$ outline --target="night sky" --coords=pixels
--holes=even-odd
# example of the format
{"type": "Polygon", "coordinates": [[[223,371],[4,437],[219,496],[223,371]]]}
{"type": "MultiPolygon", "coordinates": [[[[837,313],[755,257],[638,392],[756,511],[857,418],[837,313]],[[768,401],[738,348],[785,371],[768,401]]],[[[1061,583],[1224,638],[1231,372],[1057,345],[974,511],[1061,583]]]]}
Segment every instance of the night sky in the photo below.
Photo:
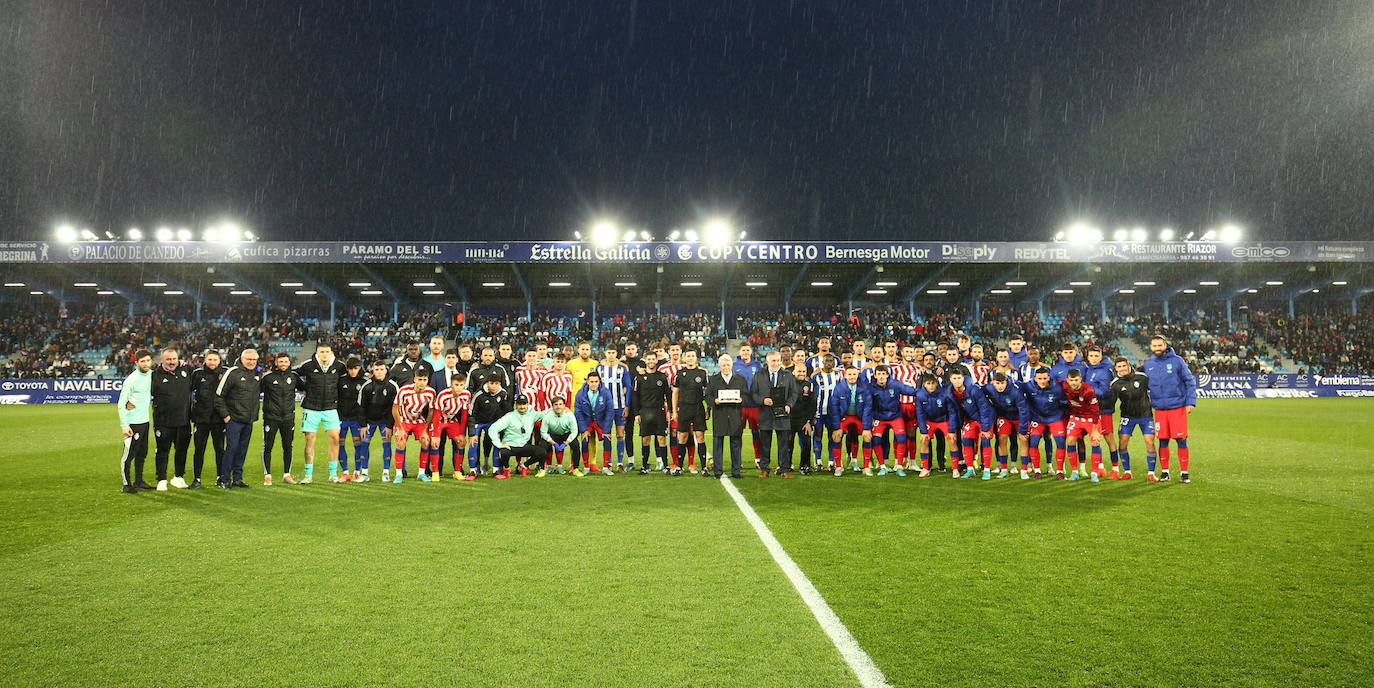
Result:
{"type": "Polygon", "coordinates": [[[221,217],[241,220],[267,239],[558,239],[602,213],[662,235],[712,213],[729,213],[757,238],[1044,239],[1069,220],[1087,217],[1110,231],[1118,225],[1193,229],[1236,220],[1255,238],[1370,238],[1374,233],[1374,2],[974,0],[965,2],[672,0],[496,0],[485,2],[227,0],[223,2],[11,0],[0,14],[0,239],[46,237],[59,220],[102,229],[202,226],[221,217]]]}

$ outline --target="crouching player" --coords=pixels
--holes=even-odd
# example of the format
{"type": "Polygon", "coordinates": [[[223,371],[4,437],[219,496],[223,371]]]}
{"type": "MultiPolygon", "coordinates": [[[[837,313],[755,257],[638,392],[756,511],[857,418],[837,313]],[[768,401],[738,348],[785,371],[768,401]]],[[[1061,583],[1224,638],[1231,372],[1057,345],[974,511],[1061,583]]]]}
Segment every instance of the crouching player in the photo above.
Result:
{"type": "Polygon", "coordinates": [[[510,478],[510,469],[506,462],[509,457],[520,457],[520,471],[522,476],[528,476],[530,466],[541,465],[548,451],[533,433],[533,425],[540,415],[531,411],[528,397],[522,394],[515,397],[513,410],[505,415],[489,427],[487,432],[495,449],[494,463],[495,479],[502,480],[510,478]]]}
{"type": "Polygon", "coordinates": [[[992,443],[996,417],[991,405],[986,399],[981,387],[975,384],[965,384],[966,377],[961,369],[955,368],[947,373],[950,384],[949,395],[957,405],[959,417],[961,421],[960,431],[964,468],[963,479],[975,478],[978,455],[981,450],[983,467],[981,480],[990,480],[993,457],[992,443]]]}
{"type": "MultiPolygon", "coordinates": [[[[1042,366],[1033,371],[1033,381],[1024,387],[1025,397],[1030,414],[1028,450],[1033,467],[1032,480],[1041,479],[1041,454],[1040,445],[1042,440],[1054,441],[1054,456],[1057,468],[1056,475],[1057,479],[1065,479],[1063,468],[1065,457],[1065,415],[1066,401],[1062,385],[1052,382],[1049,368],[1042,366]]],[[[1076,471],[1070,479],[1078,480],[1076,471]]]]}
{"type": "MultiPolygon", "coordinates": [[[[446,439],[452,440],[453,450],[453,473],[455,478],[463,475],[462,460],[466,453],[467,432],[466,428],[473,395],[466,389],[468,379],[464,373],[455,370],[452,374],[448,387],[435,396],[429,431],[429,442],[421,469],[425,468],[426,458],[432,481],[439,481],[442,475],[443,449],[446,439]]],[[[421,480],[426,480],[422,473],[421,480]]]]}
{"type": "MultiPolygon", "coordinates": [[[[863,445],[864,457],[864,470],[871,475],[868,465],[868,460],[871,453],[872,434],[864,422],[864,418],[871,418],[871,399],[865,386],[859,379],[860,372],[857,368],[851,367],[845,370],[843,380],[836,384],[830,400],[831,424],[838,429],[832,432],[831,455],[835,476],[841,476],[843,472],[843,464],[840,454],[840,446],[847,433],[853,432],[859,434],[863,445]]],[[[854,460],[851,453],[850,459],[851,465],[854,460]]]]}
{"type": "MultiPolygon", "coordinates": [[[[555,465],[562,466],[565,451],[571,449],[572,474],[580,477],[586,474],[580,470],[581,454],[580,444],[577,440],[578,428],[576,417],[567,406],[565,398],[556,396],[552,401],[552,407],[541,416],[539,424],[540,434],[547,451],[552,451],[555,458],[555,465]]],[[[544,477],[547,473],[547,465],[539,470],[535,477],[544,477]]],[[[647,466],[641,469],[641,473],[647,472],[647,466]]]]}
{"type": "MultiPolygon", "coordinates": [[[[887,365],[880,364],[874,370],[874,383],[869,389],[871,400],[869,411],[870,415],[865,421],[865,427],[870,428],[877,450],[878,475],[882,476],[888,473],[886,450],[887,443],[886,436],[889,430],[893,433],[893,456],[896,475],[905,477],[907,427],[905,423],[901,401],[902,396],[915,396],[917,390],[900,381],[891,378],[891,371],[887,365]]],[[[872,475],[867,467],[868,455],[874,450],[866,448],[864,475],[872,475]]]]}
{"type": "Polygon", "coordinates": [[[1085,383],[1081,371],[1077,369],[1070,369],[1064,384],[1065,394],[1069,409],[1069,419],[1066,430],[1070,470],[1075,470],[1078,463],[1078,440],[1087,437],[1092,447],[1090,476],[1093,483],[1098,483],[1103,474],[1102,449],[1102,436],[1099,429],[1101,410],[1097,395],[1092,386],[1085,383]]]}
{"type": "MultiPolygon", "coordinates": [[[[409,384],[400,388],[393,406],[393,440],[397,471],[393,480],[393,484],[402,484],[405,474],[406,456],[408,441],[413,436],[418,440],[423,452],[428,448],[428,431],[430,410],[437,396],[429,385],[430,371],[426,363],[415,368],[414,380],[409,384]]],[[[429,478],[424,473],[424,461],[422,461],[421,482],[429,482],[429,478]]]]}
{"type": "Polygon", "coordinates": [[[377,361],[372,366],[373,376],[360,390],[359,399],[367,424],[360,444],[357,448],[355,464],[361,472],[359,482],[370,482],[370,445],[375,434],[381,436],[383,466],[382,481],[389,482],[392,457],[392,424],[394,420],[393,408],[400,388],[395,382],[389,379],[389,367],[384,361],[377,361]]]}
{"type": "MultiPolygon", "coordinates": [[[[1124,473],[1119,478],[1128,480],[1133,477],[1128,443],[1138,427],[1141,431],[1145,445],[1149,480],[1155,483],[1156,447],[1155,425],[1152,415],[1148,376],[1134,370],[1127,358],[1121,357],[1115,360],[1116,379],[1111,383],[1112,392],[1120,407],[1121,419],[1119,433],[1119,455],[1124,473]]],[[[1109,480],[1118,478],[1115,465],[1109,480]]]]}
{"type": "MultiPolygon", "coordinates": [[[[917,423],[920,434],[919,447],[921,465],[920,478],[929,478],[931,471],[931,449],[933,436],[938,433],[943,443],[953,453],[957,466],[962,460],[962,452],[959,448],[957,439],[952,435],[951,426],[957,424],[957,413],[955,404],[949,396],[947,388],[941,388],[939,378],[928,373],[922,376],[921,387],[916,396],[917,423]]],[[[945,460],[943,454],[939,459],[939,464],[944,464],[945,460]]],[[[952,477],[960,477],[957,470],[952,477]]]]}
{"type": "MultiPolygon", "coordinates": [[[[996,417],[995,433],[997,444],[996,453],[999,466],[998,479],[1009,477],[1009,453],[1011,437],[1014,433],[1017,438],[1018,455],[1021,463],[1020,476],[1022,480],[1030,480],[1028,457],[1028,441],[1030,412],[1020,386],[1008,377],[1006,372],[993,372],[992,381],[984,387],[985,396],[993,410],[996,417]]],[[[1005,352],[998,352],[1000,357],[1005,352]]]]}

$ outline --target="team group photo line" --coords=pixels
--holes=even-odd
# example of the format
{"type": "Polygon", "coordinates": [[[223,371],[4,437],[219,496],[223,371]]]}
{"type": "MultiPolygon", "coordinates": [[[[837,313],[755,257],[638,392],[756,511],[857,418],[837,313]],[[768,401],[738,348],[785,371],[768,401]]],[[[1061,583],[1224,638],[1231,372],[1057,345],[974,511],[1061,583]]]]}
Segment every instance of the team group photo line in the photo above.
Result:
{"type": "Polygon", "coordinates": [[[1189,367],[1162,335],[1152,338],[1146,360],[1110,359],[1098,345],[1070,342],[1044,352],[1015,335],[999,349],[962,337],[930,348],[894,340],[850,343],[850,351],[833,352],[829,338],[777,348],[759,357],[749,344],[705,363],[691,344],[662,342],[640,350],[636,342],[594,353],[588,341],[558,350],[540,342],[516,357],[513,345],[448,347],[443,336],[434,335],[426,353],[416,340],[394,361],[339,360],[328,340],[318,341],[313,357],[297,366],[288,352],[265,357],[256,350],[196,352],[197,367],[178,349],[139,350],[116,403],[123,442],[120,468],[123,493],[200,488],[207,447],[213,454],[218,488],[248,488],[243,472],[255,427],[261,420],[263,485],[274,485],[273,454],[281,444],[281,484],[312,484],[317,445],[324,444],[330,483],[369,483],[372,452],[380,444],[383,483],[441,482],[448,447],[451,479],[648,474],[743,478],[743,435],[750,430],[758,477],[858,473],[867,476],[948,474],[955,479],[1042,479],[1051,452],[1056,480],[1132,480],[1130,443],[1136,433],[1142,434],[1150,483],[1170,481],[1171,442],[1177,446],[1180,482],[1189,483],[1188,421],[1197,401],[1197,382],[1189,367]],[[304,464],[300,479],[292,472],[298,404],[304,464]],[[155,453],[156,486],[143,480],[150,439],[155,453]],[[415,474],[406,466],[411,450],[420,452],[415,474]]]}

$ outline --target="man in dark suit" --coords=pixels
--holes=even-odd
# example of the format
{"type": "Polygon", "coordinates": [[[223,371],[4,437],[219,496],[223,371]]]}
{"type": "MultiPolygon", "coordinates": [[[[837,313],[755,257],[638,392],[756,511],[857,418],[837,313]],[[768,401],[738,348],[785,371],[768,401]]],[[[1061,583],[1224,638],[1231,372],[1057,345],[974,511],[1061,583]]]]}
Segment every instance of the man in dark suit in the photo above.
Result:
{"type": "Polygon", "coordinates": [[[794,378],[782,370],[780,353],[774,352],[768,353],[765,370],[755,375],[751,390],[756,403],[760,404],[759,432],[761,436],[760,478],[769,477],[772,448],[776,442],[782,454],[779,458],[778,471],[784,479],[791,479],[792,465],[790,454],[786,450],[790,443],[791,427],[790,410],[797,400],[799,391],[794,378]]]}
{"type": "Polygon", "coordinates": [[[743,430],[742,409],[743,402],[750,398],[751,393],[744,376],[736,374],[733,369],[733,358],[728,354],[722,354],[719,359],[721,372],[708,378],[707,391],[707,401],[712,411],[712,432],[714,439],[714,471],[717,478],[722,477],[725,441],[728,437],[731,456],[731,477],[737,479],[742,478],[742,434],[743,430]],[[721,391],[734,392],[722,395],[721,391]],[[722,400],[723,396],[734,400],[722,400]]]}

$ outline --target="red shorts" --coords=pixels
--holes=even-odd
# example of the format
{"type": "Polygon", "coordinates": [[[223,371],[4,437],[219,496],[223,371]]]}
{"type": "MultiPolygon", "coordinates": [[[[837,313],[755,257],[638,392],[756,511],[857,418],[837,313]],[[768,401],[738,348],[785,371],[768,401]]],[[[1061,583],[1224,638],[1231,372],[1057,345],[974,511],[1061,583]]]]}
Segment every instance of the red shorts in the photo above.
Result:
{"type": "Polygon", "coordinates": [[[974,421],[970,421],[963,424],[961,428],[961,437],[964,439],[974,440],[979,439],[983,429],[980,422],[974,421]]]}
{"type": "Polygon", "coordinates": [[[588,435],[589,439],[603,439],[606,435],[605,431],[601,428],[597,422],[593,422],[586,428],[585,433],[588,435]]]}
{"type": "Polygon", "coordinates": [[[1098,429],[1099,433],[1105,436],[1109,435],[1115,432],[1116,430],[1113,414],[1107,413],[1103,413],[1099,416],[1098,429]]]}
{"type": "Polygon", "coordinates": [[[438,439],[442,441],[446,438],[456,440],[462,440],[466,438],[466,425],[455,421],[451,422],[437,421],[430,426],[429,435],[431,439],[438,439]]]}
{"type": "Polygon", "coordinates": [[[851,431],[861,434],[866,430],[863,427],[862,420],[857,416],[844,416],[840,422],[839,431],[843,434],[847,434],[851,431]]]}
{"type": "Polygon", "coordinates": [[[760,407],[742,407],[741,414],[743,427],[746,427],[754,431],[758,431],[759,427],[759,421],[760,407]]]}
{"type": "Polygon", "coordinates": [[[400,423],[394,426],[393,433],[393,441],[399,445],[404,446],[409,437],[413,436],[419,439],[427,439],[428,435],[428,427],[426,423],[400,423]]]}
{"type": "Polygon", "coordinates": [[[902,413],[902,417],[908,428],[916,427],[917,419],[917,412],[915,402],[909,403],[903,402],[901,405],[902,413]]]}
{"type": "Polygon", "coordinates": [[[1061,420],[1046,424],[1044,424],[1033,420],[1029,422],[1029,430],[1028,434],[1031,436],[1052,436],[1061,438],[1065,436],[1065,422],[1061,420]]]}
{"type": "Polygon", "coordinates": [[[995,434],[999,437],[1010,437],[1016,434],[1020,425],[1020,421],[1016,419],[999,418],[996,423],[995,434]]]}
{"type": "Polygon", "coordinates": [[[944,421],[927,421],[927,437],[933,437],[937,432],[941,433],[946,437],[952,437],[948,420],[944,421]]]}
{"type": "Polygon", "coordinates": [[[1186,406],[1175,409],[1163,410],[1155,410],[1156,435],[1160,440],[1171,439],[1186,439],[1188,435],[1188,415],[1186,406]]]}
{"type": "Polygon", "coordinates": [[[882,421],[875,421],[872,432],[875,437],[883,437],[889,429],[897,436],[905,436],[907,431],[905,423],[903,419],[899,418],[897,419],[882,421]]]}
{"type": "Polygon", "coordinates": [[[1090,437],[1101,421],[1095,422],[1090,419],[1079,417],[1070,417],[1066,429],[1066,438],[1070,440],[1076,440],[1090,437]]]}

